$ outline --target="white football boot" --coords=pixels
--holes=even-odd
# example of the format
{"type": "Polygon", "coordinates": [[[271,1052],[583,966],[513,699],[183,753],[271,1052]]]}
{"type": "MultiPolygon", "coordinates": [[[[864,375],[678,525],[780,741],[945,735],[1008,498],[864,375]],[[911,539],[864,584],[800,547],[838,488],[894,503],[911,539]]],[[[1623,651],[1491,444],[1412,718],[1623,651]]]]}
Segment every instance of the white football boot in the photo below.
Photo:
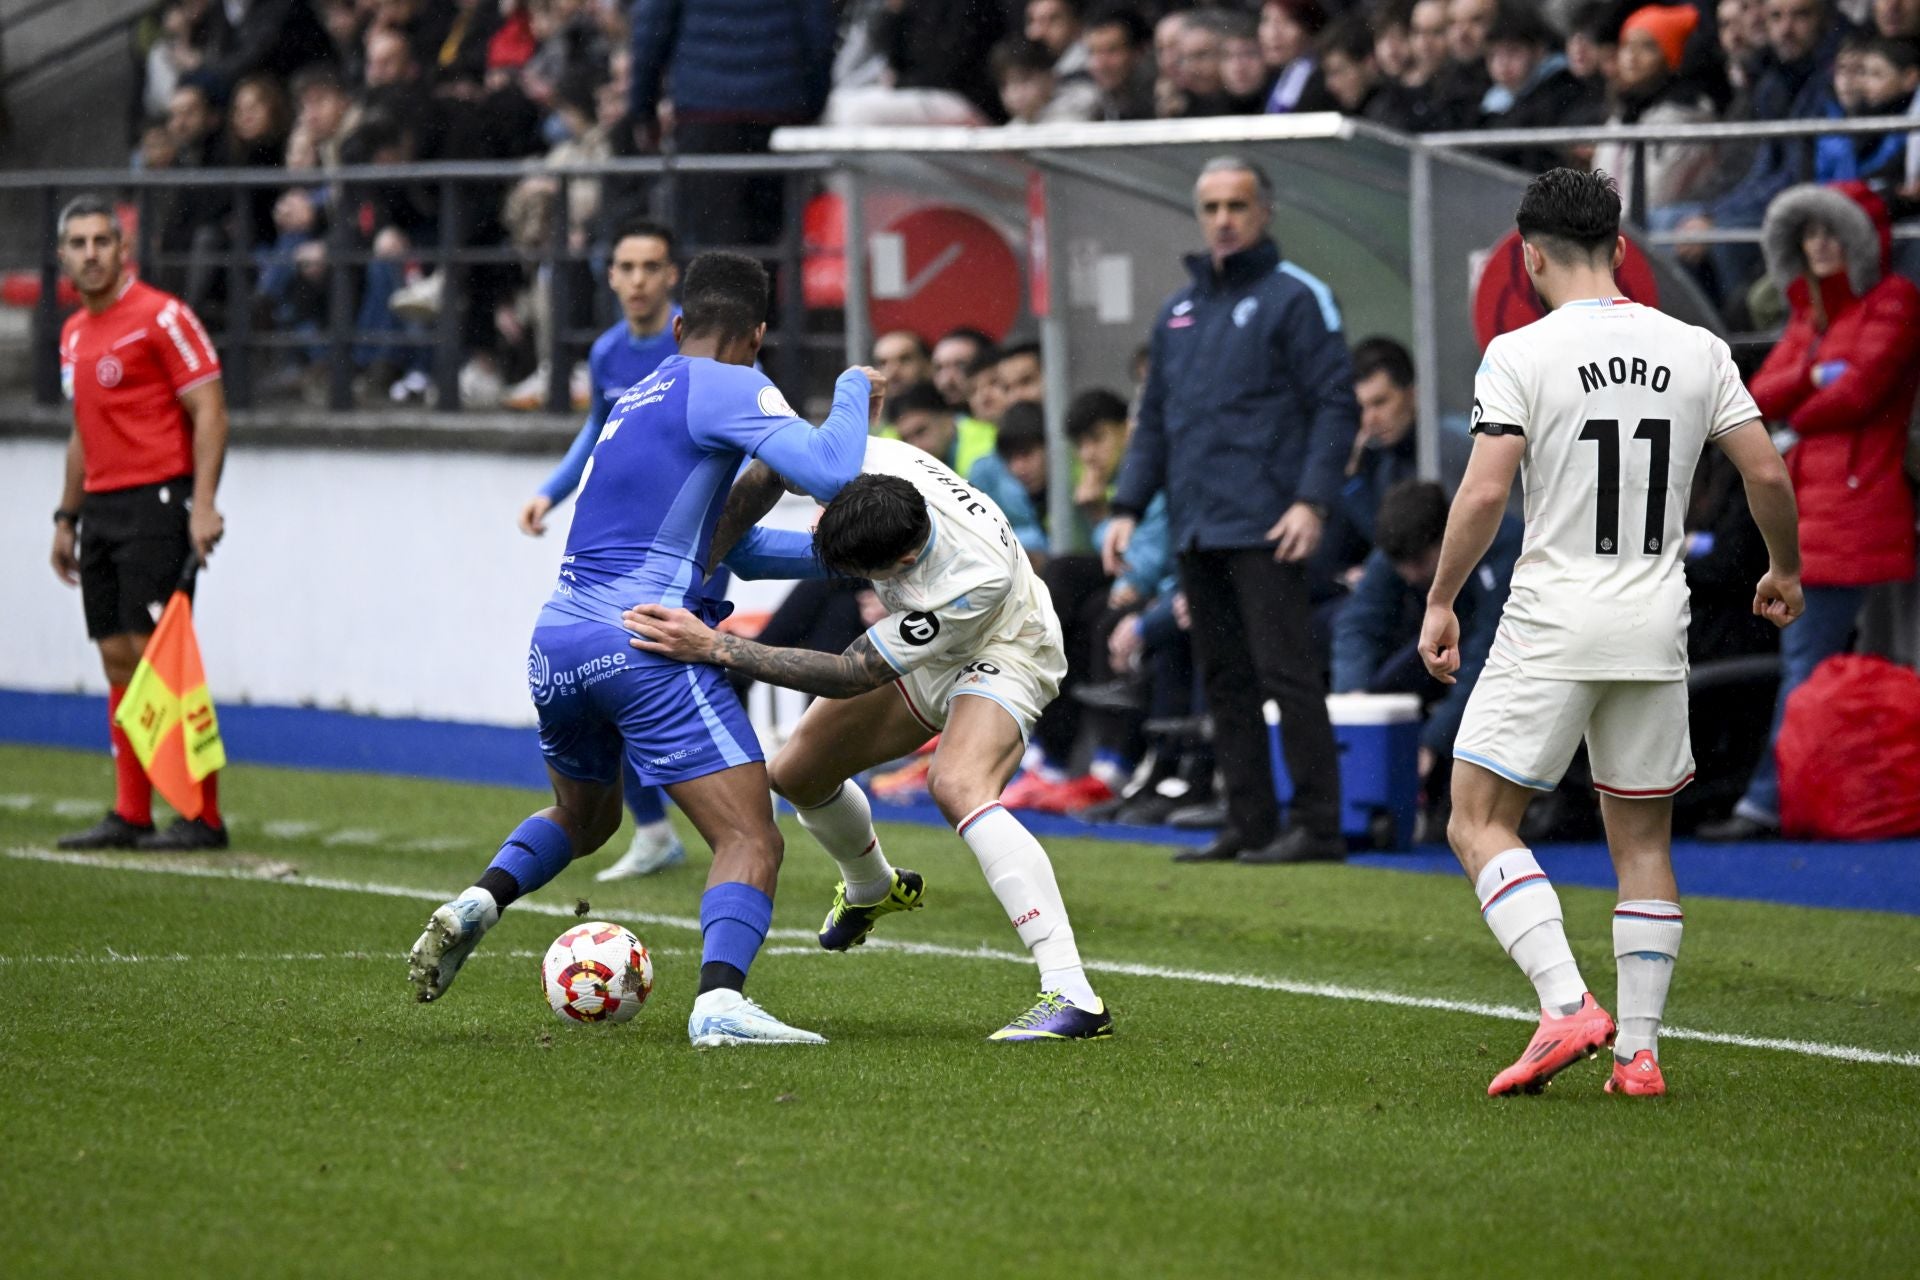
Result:
{"type": "Polygon", "coordinates": [[[425,930],[412,947],[409,959],[409,979],[416,988],[416,1000],[430,1003],[444,994],[479,940],[499,920],[499,910],[491,894],[475,885],[434,911],[425,930]]]}
{"type": "Polygon", "coordinates": [[[595,882],[608,882],[641,877],[685,862],[686,850],[669,823],[664,821],[637,828],[628,851],[617,861],[596,874],[595,882]]]}
{"type": "Polygon", "coordinates": [[[761,1044],[825,1044],[825,1038],[815,1033],[783,1024],[737,990],[715,989],[697,997],[689,1022],[690,1041],[695,1048],[761,1044]]]}

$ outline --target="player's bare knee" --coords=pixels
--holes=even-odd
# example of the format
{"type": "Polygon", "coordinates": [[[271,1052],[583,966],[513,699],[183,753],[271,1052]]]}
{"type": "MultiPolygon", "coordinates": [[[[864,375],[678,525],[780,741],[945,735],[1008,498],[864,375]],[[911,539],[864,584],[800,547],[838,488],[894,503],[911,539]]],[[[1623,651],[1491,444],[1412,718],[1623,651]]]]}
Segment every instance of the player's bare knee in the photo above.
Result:
{"type": "Polygon", "coordinates": [[[785,844],[784,837],[778,828],[769,823],[764,831],[742,831],[723,838],[713,845],[715,862],[739,862],[777,872],[783,861],[785,844]]]}
{"type": "Polygon", "coordinates": [[[1485,823],[1455,810],[1449,816],[1446,829],[1447,841],[1455,854],[1465,865],[1485,829],[1485,823]]]}
{"type": "Polygon", "coordinates": [[[927,775],[929,792],[936,805],[949,823],[957,823],[979,806],[997,799],[998,791],[985,776],[965,768],[943,767],[937,759],[927,775]]]}
{"type": "Polygon", "coordinates": [[[840,784],[840,780],[826,781],[811,775],[803,760],[788,748],[782,748],[769,764],[769,776],[770,784],[775,793],[802,809],[816,807],[831,797],[840,784]]]}
{"type": "Polygon", "coordinates": [[[613,838],[621,823],[622,803],[619,794],[615,793],[609,799],[601,803],[593,815],[592,822],[586,838],[593,848],[597,848],[613,838]]]}

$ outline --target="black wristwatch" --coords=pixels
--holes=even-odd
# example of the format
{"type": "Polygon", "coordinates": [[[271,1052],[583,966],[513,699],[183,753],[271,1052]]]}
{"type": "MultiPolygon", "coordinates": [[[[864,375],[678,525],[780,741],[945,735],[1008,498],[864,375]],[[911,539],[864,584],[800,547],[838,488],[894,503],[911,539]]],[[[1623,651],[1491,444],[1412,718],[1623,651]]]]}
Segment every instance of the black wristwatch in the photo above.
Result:
{"type": "Polygon", "coordinates": [[[81,514],[75,509],[57,508],[53,514],[53,520],[55,524],[65,523],[71,527],[77,528],[81,514]]]}

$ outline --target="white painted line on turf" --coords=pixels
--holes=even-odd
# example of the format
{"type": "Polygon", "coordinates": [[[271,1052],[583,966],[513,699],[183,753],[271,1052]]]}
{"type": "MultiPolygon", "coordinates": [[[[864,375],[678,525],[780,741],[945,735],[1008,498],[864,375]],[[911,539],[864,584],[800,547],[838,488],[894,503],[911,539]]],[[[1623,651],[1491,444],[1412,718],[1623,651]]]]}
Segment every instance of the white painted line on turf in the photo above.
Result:
{"type": "MultiPolygon", "coordinates": [[[[1537,1021],[1538,1010],[1332,984],[1115,961],[1086,960],[1085,967],[1090,972],[1280,992],[1309,997],[1459,1013],[1530,1023],[1537,1021]]],[[[240,868],[217,868],[29,848],[6,849],[7,857],[21,860],[191,877],[251,881],[435,902],[444,901],[443,890],[326,878],[262,875],[240,868]]],[[[1895,1052],[1787,1038],[1761,1037],[1666,1026],[1661,1033],[1665,1038],[1777,1051],[1865,1064],[1920,1067],[1920,1053],[1895,1052]]],[[[865,951],[1032,965],[1030,955],[982,946],[973,948],[869,938],[865,951]]],[[[617,908],[593,909],[594,917],[699,932],[698,919],[617,908]]],[[[514,904],[515,911],[567,918],[577,917],[575,909],[556,903],[523,900],[514,904]]],[[[813,931],[775,928],[767,936],[773,940],[814,942],[813,931]]],[[[768,947],[769,955],[820,954],[813,947],[768,947]]]]}
{"type": "MultiPolygon", "coordinates": [[[[191,955],[178,953],[156,954],[122,953],[109,948],[102,953],[70,955],[0,955],[0,966],[52,965],[71,966],[83,965],[199,963],[235,962],[255,964],[305,962],[366,961],[393,962],[407,960],[407,952],[376,952],[360,950],[329,952],[241,953],[191,955]]],[[[546,951],[530,949],[478,951],[473,958],[535,959],[544,957],[546,951]]],[[[692,953],[686,948],[649,947],[649,954],[656,956],[678,956],[692,953]]]]}
{"type": "Polygon", "coordinates": [[[396,850],[410,852],[449,852],[462,849],[471,849],[483,842],[473,840],[442,836],[409,838],[391,846],[396,850]]]}

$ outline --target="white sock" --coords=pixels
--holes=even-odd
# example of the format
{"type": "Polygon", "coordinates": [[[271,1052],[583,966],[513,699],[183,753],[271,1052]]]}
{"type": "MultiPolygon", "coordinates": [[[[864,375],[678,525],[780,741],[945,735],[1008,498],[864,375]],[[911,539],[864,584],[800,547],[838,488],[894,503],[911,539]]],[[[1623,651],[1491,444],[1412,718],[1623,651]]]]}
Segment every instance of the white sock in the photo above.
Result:
{"type": "Polygon", "coordinates": [[[1533,982],[1544,1012],[1564,1016],[1578,1010],[1587,991],[1567,942],[1560,899],[1528,849],[1512,849],[1499,854],[1484,867],[1475,884],[1484,918],[1499,942],[1533,982]]]}
{"type": "Polygon", "coordinates": [[[796,806],[799,822],[837,863],[846,886],[846,901],[851,905],[871,905],[885,899],[891,890],[894,871],[883,852],[872,824],[871,805],[861,789],[849,780],[826,801],[812,808],[796,806]]]}
{"type": "Polygon", "coordinates": [[[1085,974],[1049,858],[1040,844],[1010,812],[995,800],[971,812],[955,828],[976,856],[991,888],[1041,970],[1042,990],[1057,991],[1082,1009],[1097,1010],[1102,1007],[1085,974]]]}
{"type": "Polygon", "coordinates": [[[1639,1050],[1649,1050],[1658,1061],[1657,1038],[1683,931],[1683,917],[1679,903],[1659,900],[1631,900],[1618,902],[1612,919],[1618,983],[1616,1013],[1619,1029],[1614,1052],[1619,1059],[1629,1062],[1639,1050]]]}

